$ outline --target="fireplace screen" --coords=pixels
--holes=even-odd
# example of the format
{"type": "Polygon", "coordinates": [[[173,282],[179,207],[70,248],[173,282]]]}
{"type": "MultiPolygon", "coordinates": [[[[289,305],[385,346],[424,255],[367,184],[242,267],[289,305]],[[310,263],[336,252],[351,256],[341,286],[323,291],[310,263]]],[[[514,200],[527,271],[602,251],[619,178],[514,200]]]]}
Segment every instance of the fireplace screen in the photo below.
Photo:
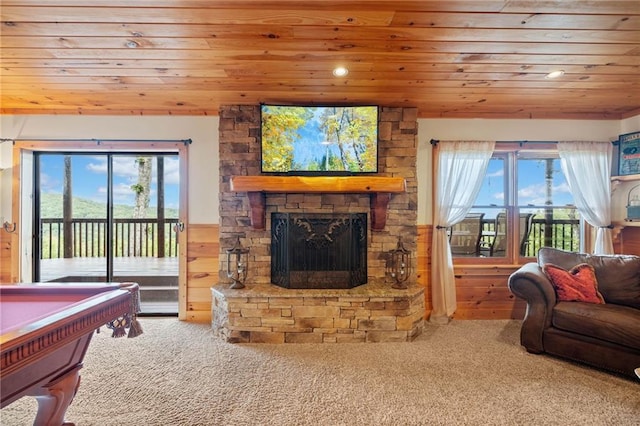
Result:
{"type": "Polygon", "coordinates": [[[367,283],[367,213],[340,214],[306,213],[273,213],[271,223],[271,282],[282,287],[296,289],[346,289],[367,283]]]}

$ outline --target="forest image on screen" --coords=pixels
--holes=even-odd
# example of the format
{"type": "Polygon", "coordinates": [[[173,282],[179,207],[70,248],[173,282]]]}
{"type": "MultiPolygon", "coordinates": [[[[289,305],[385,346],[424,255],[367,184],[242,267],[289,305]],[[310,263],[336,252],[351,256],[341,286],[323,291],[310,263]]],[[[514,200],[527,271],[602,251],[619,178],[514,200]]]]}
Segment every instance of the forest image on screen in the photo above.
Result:
{"type": "Polygon", "coordinates": [[[268,173],[293,173],[339,174],[372,173],[377,171],[378,106],[295,106],[261,105],[261,150],[262,171],[268,173]]]}

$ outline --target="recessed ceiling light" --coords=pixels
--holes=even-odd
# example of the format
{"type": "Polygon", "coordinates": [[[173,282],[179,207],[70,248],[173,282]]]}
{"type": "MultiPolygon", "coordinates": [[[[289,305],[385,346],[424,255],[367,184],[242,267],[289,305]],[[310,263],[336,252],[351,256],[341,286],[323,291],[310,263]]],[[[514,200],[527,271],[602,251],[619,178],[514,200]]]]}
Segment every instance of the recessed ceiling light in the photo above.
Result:
{"type": "Polygon", "coordinates": [[[563,76],[565,72],[563,71],[565,70],[556,70],[549,73],[544,77],[547,79],[554,79],[563,76]]]}
{"type": "Polygon", "coordinates": [[[343,77],[347,75],[349,71],[348,70],[347,68],[343,67],[336,67],[332,72],[334,76],[339,77],[343,77]]]}

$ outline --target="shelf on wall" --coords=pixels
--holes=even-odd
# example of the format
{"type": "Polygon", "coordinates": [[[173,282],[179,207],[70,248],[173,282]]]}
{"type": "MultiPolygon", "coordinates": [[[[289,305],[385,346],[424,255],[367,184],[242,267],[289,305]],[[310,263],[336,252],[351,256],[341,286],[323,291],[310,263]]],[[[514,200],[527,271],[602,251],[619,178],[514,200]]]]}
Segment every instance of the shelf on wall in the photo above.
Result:
{"type": "Polygon", "coordinates": [[[265,193],[366,193],[371,194],[371,228],[375,230],[383,230],[386,223],[386,213],[391,193],[401,193],[406,191],[406,182],[404,178],[380,176],[233,176],[230,180],[230,190],[236,192],[247,192],[251,209],[251,222],[254,229],[264,229],[266,225],[266,206],[265,193]]]}
{"type": "Polygon", "coordinates": [[[621,221],[615,221],[613,222],[614,226],[616,226],[621,228],[628,227],[640,227],[640,219],[625,219],[621,221]]]}
{"type": "Polygon", "coordinates": [[[611,181],[616,182],[623,182],[640,180],[640,174],[636,174],[632,175],[614,176],[611,177],[611,181]]]}
{"type": "Polygon", "coordinates": [[[613,176],[611,178],[611,186],[612,192],[613,192],[617,191],[620,186],[627,182],[635,182],[640,181],[640,174],[633,174],[635,175],[613,176]]]}

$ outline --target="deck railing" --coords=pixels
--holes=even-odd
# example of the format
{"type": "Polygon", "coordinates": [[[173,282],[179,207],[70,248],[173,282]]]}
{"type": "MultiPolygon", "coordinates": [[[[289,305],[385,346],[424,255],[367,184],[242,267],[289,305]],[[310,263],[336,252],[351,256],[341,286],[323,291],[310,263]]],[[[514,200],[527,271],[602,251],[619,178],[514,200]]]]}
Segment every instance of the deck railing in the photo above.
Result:
{"type": "MultiPolygon", "coordinates": [[[[151,257],[176,257],[178,253],[178,243],[175,227],[180,219],[114,219],[113,238],[114,257],[130,257],[134,256],[151,257]]],[[[67,245],[67,257],[104,257],[106,252],[106,219],[73,219],[70,224],[71,228],[71,241],[65,242],[63,218],[41,218],[40,251],[40,259],[65,258],[65,245],[67,245]]],[[[572,251],[578,251],[580,247],[580,220],[556,219],[548,225],[545,219],[533,219],[524,254],[529,257],[535,256],[540,248],[546,246],[572,251]],[[552,229],[547,236],[546,230],[549,225],[552,229]]],[[[483,231],[493,231],[494,221],[484,221],[483,231]]]]}
{"type": "MultiPolygon", "coordinates": [[[[543,218],[533,218],[527,239],[523,255],[526,257],[536,257],[538,250],[542,247],[552,247],[569,251],[579,251],[580,247],[580,221],[577,219],[555,219],[549,223],[543,218]],[[547,235],[547,229],[549,229],[549,233],[547,235]]],[[[482,243],[488,247],[491,243],[489,235],[495,232],[495,220],[484,220],[482,224],[482,231],[487,235],[482,237],[482,243]]]]}
{"type": "MultiPolygon", "coordinates": [[[[106,253],[106,233],[107,219],[72,219],[69,225],[71,229],[65,241],[64,222],[62,218],[41,218],[40,237],[41,244],[40,251],[40,259],[49,259],[71,257],[104,257],[106,253]]],[[[180,219],[113,219],[113,245],[114,257],[130,257],[134,256],[151,257],[176,257],[178,253],[178,242],[175,227],[180,219]]]]}
{"type": "Polygon", "coordinates": [[[525,255],[531,257],[537,255],[538,250],[542,247],[553,247],[559,249],[576,252],[580,250],[580,221],[577,219],[555,219],[549,224],[542,218],[540,219],[533,219],[531,229],[527,241],[528,242],[525,255]],[[549,225],[551,229],[547,236],[546,230],[549,225]]]}

